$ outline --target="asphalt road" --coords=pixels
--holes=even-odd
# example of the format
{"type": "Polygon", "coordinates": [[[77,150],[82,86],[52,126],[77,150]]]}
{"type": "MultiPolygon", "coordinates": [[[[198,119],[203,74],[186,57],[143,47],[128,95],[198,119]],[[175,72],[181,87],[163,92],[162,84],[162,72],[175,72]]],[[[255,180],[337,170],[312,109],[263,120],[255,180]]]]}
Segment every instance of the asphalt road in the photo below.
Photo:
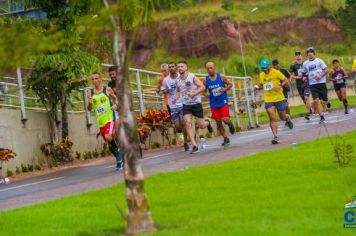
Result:
{"type": "MultiPolygon", "coordinates": [[[[222,141],[221,137],[210,139],[206,141],[206,148],[198,154],[192,155],[180,148],[174,148],[145,153],[142,162],[145,175],[150,175],[156,173],[188,168],[194,166],[241,157],[262,151],[276,148],[320,137],[326,135],[326,131],[323,125],[319,124],[319,119],[316,115],[310,121],[300,118],[294,120],[294,130],[289,130],[281,121],[279,124],[279,135],[281,139],[281,144],[275,145],[271,145],[270,141],[272,137],[269,127],[265,127],[258,129],[239,133],[230,137],[232,143],[231,146],[226,148],[221,146],[222,141]]],[[[0,185],[0,210],[4,210],[34,204],[40,202],[95,189],[106,187],[122,181],[122,174],[115,171],[114,157],[112,160],[101,163],[67,169],[41,176],[31,178],[12,183],[8,185],[0,185]]],[[[351,130],[356,129],[356,111],[344,116],[343,111],[335,111],[326,115],[326,121],[325,125],[328,129],[328,133],[332,134],[345,132],[351,130]]]]}

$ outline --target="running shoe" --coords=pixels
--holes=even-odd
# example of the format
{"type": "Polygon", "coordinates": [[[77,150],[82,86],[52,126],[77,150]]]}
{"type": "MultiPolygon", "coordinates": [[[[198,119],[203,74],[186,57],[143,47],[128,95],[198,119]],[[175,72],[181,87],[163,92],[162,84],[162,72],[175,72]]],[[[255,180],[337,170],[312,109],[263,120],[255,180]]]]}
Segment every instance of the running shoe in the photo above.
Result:
{"type": "Polygon", "coordinates": [[[207,128],[209,132],[209,133],[213,133],[213,126],[212,128],[210,120],[206,119],[205,121],[207,121],[209,123],[207,127],[207,128]]]}
{"type": "Polygon", "coordinates": [[[225,147],[230,145],[231,143],[230,139],[226,137],[225,137],[223,142],[222,145],[222,146],[226,146],[225,147]]]}
{"type": "Polygon", "coordinates": [[[345,110],[345,114],[349,114],[348,110],[346,108],[345,110]]]}
{"type": "Polygon", "coordinates": [[[190,148],[188,144],[186,143],[184,143],[184,149],[185,151],[189,151],[190,148]]]}
{"type": "Polygon", "coordinates": [[[232,122],[231,121],[228,125],[230,133],[233,134],[235,133],[235,128],[232,122]]]}
{"type": "Polygon", "coordinates": [[[286,123],[286,125],[287,125],[289,129],[293,129],[293,123],[289,117],[286,123]]]}
{"type": "Polygon", "coordinates": [[[116,169],[118,171],[122,171],[123,169],[123,162],[121,161],[119,162],[117,162],[116,169]]]}
{"type": "Polygon", "coordinates": [[[274,137],[271,142],[273,143],[271,144],[278,144],[280,140],[279,139],[277,136],[274,136],[274,137]]]}
{"type": "Polygon", "coordinates": [[[324,116],[320,116],[320,120],[319,123],[321,124],[325,122],[325,120],[324,116]]]}
{"type": "Polygon", "coordinates": [[[310,115],[308,114],[304,117],[305,119],[305,120],[309,121],[310,119],[310,115]]]}
{"type": "Polygon", "coordinates": [[[199,153],[199,148],[197,146],[193,146],[192,151],[189,153],[192,154],[199,153]]]}

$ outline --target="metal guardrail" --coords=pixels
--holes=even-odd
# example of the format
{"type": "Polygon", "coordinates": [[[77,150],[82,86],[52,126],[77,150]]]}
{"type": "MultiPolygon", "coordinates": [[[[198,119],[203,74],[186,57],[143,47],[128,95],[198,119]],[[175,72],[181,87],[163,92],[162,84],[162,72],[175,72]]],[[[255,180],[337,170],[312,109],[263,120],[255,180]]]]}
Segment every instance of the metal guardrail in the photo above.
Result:
{"type": "MultiPolygon", "coordinates": [[[[251,105],[256,99],[251,78],[247,77],[227,76],[233,83],[233,88],[228,92],[229,104],[232,109],[237,125],[241,128],[248,128],[258,124],[257,114],[256,109],[253,109],[251,105]]],[[[130,83],[133,90],[133,99],[134,111],[142,114],[147,109],[164,109],[163,96],[155,92],[157,82],[161,73],[152,71],[134,68],[129,68],[129,77],[132,82],[130,83]]],[[[6,82],[0,80],[0,85],[3,89],[3,92],[0,86],[0,107],[9,108],[20,109],[21,113],[22,121],[26,121],[26,110],[43,111],[47,111],[31,90],[24,91],[25,86],[22,83],[22,78],[21,69],[17,67],[16,74],[16,78],[12,77],[6,77],[6,82]],[[6,92],[11,89],[13,92],[6,92]]],[[[69,99],[70,105],[67,113],[86,113],[87,125],[91,125],[91,113],[85,109],[87,103],[84,91],[91,87],[84,87],[78,91],[74,91],[69,99]]],[[[208,108],[208,97],[202,97],[204,107],[208,108]]],[[[204,77],[208,74],[196,73],[194,74],[199,77],[204,77]]],[[[209,115],[210,109],[205,109],[206,115],[209,115]]],[[[104,68],[112,65],[106,64],[101,64],[104,68]]],[[[84,73],[82,79],[86,80],[84,73]]]]}

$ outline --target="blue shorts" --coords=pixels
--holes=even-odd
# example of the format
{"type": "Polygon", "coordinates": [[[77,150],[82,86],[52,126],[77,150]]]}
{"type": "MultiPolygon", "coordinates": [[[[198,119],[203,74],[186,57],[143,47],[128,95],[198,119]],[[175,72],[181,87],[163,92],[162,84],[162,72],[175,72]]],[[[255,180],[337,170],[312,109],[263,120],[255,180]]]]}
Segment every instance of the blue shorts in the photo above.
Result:
{"type": "Polygon", "coordinates": [[[179,107],[181,108],[170,108],[171,112],[171,120],[174,122],[179,122],[183,117],[183,107],[179,107]]]}
{"type": "Polygon", "coordinates": [[[284,100],[277,102],[271,102],[265,103],[265,108],[266,110],[272,107],[277,107],[275,108],[279,111],[283,111],[286,110],[286,101],[284,100]]]}

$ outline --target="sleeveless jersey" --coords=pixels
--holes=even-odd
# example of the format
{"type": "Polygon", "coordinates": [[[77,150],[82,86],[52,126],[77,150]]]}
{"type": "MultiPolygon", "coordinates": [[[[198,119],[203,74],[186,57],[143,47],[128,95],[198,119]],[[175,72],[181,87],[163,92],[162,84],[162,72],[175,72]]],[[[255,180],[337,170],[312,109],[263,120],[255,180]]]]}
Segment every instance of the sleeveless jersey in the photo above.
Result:
{"type": "Polygon", "coordinates": [[[97,122],[99,128],[103,127],[109,122],[114,121],[115,118],[113,110],[111,108],[112,105],[110,97],[106,94],[106,88],[104,85],[102,92],[95,94],[93,88],[92,91],[93,107],[95,111],[95,114],[97,122]]]}
{"type": "Polygon", "coordinates": [[[177,79],[177,87],[179,88],[182,99],[182,103],[185,105],[192,105],[196,104],[201,103],[201,99],[200,95],[197,95],[193,97],[190,97],[186,94],[189,92],[194,91],[197,87],[194,83],[194,79],[195,75],[189,72],[187,78],[183,79],[181,79],[180,75],[177,79]]]}
{"type": "Polygon", "coordinates": [[[335,79],[337,80],[332,82],[335,84],[341,84],[345,83],[345,79],[344,78],[345,74],[343,69],[341,68],[338,70],[334,70],[334,74],[333,72],[332,77],[334,79],[335,79]]]}
{"type": "Polygon", "coordinates": [[[222,93],[220,92],[221,88],[223,88],[225,87],[225,83],[222,81],[220,73],[216,73],[216,77],[215,80],[211,80],[209,76],[209,75],[205,77],[206,86],[209,91],[209,97],[210,107],[214,108],[218,108],[223,106],[226,104],[228,104],[228,97],[226,92],[222,93]]]}

